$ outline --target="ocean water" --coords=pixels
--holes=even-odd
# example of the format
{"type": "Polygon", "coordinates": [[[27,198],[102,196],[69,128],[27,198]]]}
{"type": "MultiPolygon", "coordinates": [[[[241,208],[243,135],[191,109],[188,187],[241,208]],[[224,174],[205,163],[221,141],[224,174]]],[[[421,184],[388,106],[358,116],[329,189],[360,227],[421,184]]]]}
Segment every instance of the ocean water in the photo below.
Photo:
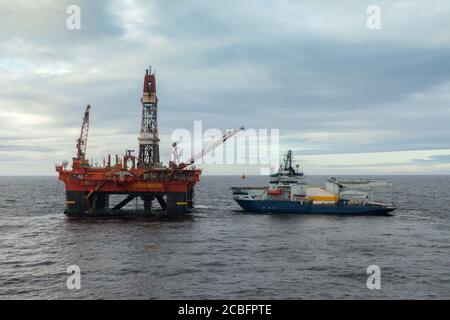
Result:
{"type": "MultiPolygon", "coordinates": [[[[399,208],[393,217],[357,217],[243,214],[231,198],[230,186],[244,184],[239,177],[203,176],[196,189],[196,210],[186,218],[170,219],[162,215],[127,217],[74,219],[64,216],[64,186],[54,177],[0,177],[0,299],[136,299],[398,299],[450,299],[450,176],[393,176],[393,198],[399,208]],[[381,290],[369,290],[366,285],[368,265],[379,265],[381,272],[381,290]],[[81,270],[81,290],[69,290],[66,285],[69,265],[77,265],[81,270]]],[[[264,177],[250,177],[245,184],[264,184],[268,180],[264,177]]],[[[310,177],[310,182],[320,184],[325,177],[310,177]]],[[[379,197],[390,198],[389,193],[380,193],[379,197]]],[[[130,203],[131,211],[137,204],[130,203]]]]}

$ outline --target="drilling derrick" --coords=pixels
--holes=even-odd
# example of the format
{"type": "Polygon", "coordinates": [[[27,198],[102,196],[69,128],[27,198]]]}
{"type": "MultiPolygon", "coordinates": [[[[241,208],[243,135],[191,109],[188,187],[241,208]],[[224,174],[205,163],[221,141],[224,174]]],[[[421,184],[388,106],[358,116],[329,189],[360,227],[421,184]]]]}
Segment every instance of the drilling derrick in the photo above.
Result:
{"type": "Polygon", "coordinates": [[[146,73],[144,78],[143,93],[141,99],[142,109],[141,130],[138,138],[139,144],[138,167],[160,167],[159,148],[159,142],[157,120],[157,107],[158,99],[156,95],[156,86],[155,75],[151,73],[151,67],[146,73]]]}

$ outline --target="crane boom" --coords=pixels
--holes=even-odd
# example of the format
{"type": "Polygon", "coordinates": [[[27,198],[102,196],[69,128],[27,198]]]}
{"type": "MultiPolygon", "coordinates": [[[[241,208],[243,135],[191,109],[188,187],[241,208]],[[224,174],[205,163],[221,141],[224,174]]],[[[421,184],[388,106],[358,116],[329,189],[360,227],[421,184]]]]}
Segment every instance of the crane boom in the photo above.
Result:
{"type": "Polygon", "coordinates": [[[346,188],[353,188],[351,189],[360,188],[372,188],[386,186],[391,186],[392,182],[390,180],[382,179],[355,179],[351,180],[339,180],[338,182],[341,187],[346,188]]]}
{"type": "Polygon", "coordinates": [[[85,159],[87,144],[88,135],[89,127],[89,114],[91,106],[88,104],[85,111],[81,130],[80,137],[77,141],[77,146],[76,144],[77,152],[77,158],[81,160],[85,159]]]}
{"type": "Polygon", "coordinates": [[[243,126],[239,128],[235,129],[226,133],[221,137],[196,154],[186,161],[178,165],[178,169],[183,169],[194,163],[205,155],[230,138],[239,132],[245,130],[243,126]]]}

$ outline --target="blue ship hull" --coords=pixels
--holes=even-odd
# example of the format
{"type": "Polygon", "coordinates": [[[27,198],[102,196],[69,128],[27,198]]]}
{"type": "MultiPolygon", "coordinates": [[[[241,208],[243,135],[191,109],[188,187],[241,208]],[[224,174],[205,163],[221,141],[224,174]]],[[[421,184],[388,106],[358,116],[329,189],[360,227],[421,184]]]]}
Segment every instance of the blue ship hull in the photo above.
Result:
{"type": "Polygon", "coordinates": [[[370,203],[358,205],[351,205],[340,203],[332,205],[303,204],[293,201],[253,200],[234,199],[246,212],[258,213],[297,214],[318,214],[341,215],[375,215],[390,216],[389,212],[395,210],[395,207],[379,204],[372,204],[370,203]]]}

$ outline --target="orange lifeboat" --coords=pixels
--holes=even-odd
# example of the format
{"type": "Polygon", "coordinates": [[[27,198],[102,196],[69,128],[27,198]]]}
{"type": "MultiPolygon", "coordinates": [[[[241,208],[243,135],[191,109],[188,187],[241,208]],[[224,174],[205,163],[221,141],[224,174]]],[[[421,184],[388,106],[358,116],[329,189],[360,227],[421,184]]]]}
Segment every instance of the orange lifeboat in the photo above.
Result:
{"type": "Polygon", "coordinates": [[[268,190],[267,193],[269,195],[280,195],[284,192],[283,191],[282,189],[270,189],[272,190],[268,190]]]}

